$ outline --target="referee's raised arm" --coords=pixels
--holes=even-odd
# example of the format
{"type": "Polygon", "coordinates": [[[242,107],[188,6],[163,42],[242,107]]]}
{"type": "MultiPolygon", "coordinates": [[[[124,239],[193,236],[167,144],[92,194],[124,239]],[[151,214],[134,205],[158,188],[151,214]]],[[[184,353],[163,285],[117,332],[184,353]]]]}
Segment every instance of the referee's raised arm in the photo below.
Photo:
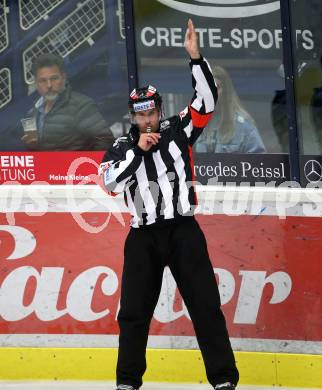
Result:
{"type": "Polygon", "coordinates": [[[185,132],[190,144],[192,146],[210,120],[214,111],[218,96],[218,92],[212,71],[210,66],[206,59],[200,53],[197,34],[191,19],[189,19],[186,32],[184,46],[190,57],[190,65],[192,77],[192,85],[194,92],[189,106],[179,114],[181,120],[182,128],[185,132]]]}

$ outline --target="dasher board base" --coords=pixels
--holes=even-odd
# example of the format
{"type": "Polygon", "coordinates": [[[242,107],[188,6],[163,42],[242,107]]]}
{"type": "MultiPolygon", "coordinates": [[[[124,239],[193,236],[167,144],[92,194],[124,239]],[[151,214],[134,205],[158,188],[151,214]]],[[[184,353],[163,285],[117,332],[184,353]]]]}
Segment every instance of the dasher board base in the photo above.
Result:
{"type": "MultiPolygon", "coordinates": [[[[115,390],[116,386],[114,381],[35,381],[29,381],[0,381],[0,390],[57,390],[55,389],[64,390],[115,390]]],[[[171,383],[169,382],[144,382],[142,390],[210,390],[210,384],[201,384],[182,382],[171,383]]],[[[237,390],[276,390],[276,386],[238,385],[237,390]]],[[[303,388],[293,387],[281,387],[280,390],[303,390],[303,388]]],[[[314,390],[314,388],[306,389],[307,390],[314,390]]]]}
{"type": "MultiPolygon", "coordinates": [[[[117,349],[113,348],[0,348],[0,380],[93,380],[101,381],[114,380],[117,355],[117,349]]],[[[251,352],[234,352],[240,373],[240,384],[312,388],[322,388],[322,355],[251,352]]],[[[204,367],[200,351],[192,350],[148,349],[147,354],[148,368],[143,381],[152,382],[174,382],[207,383],[204,367]]]]}

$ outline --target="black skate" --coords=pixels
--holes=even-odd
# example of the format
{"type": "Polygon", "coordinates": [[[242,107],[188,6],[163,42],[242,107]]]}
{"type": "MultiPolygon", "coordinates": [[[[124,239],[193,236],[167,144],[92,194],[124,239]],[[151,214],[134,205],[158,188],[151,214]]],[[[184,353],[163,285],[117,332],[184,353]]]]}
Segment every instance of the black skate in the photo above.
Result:
{"type": "Polygon", "coordinates": [[[235,385],[230,382],[224,382],[226,383],[218,384],[216,385],[214,389],[215,390],[233,390],[235,389],[235,385]]]}
{"type": "Polygon", "coordinates": [[[117,385],[117,386],[116,390],[136,390],[133,386],[129,385],[126,385],[121,384],[117,385]]]}

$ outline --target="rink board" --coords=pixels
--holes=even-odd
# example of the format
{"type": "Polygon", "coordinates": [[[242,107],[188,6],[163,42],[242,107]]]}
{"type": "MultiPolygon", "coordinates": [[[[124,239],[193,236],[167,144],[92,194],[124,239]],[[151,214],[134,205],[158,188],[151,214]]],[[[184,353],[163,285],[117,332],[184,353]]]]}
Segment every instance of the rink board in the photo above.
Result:
{"type": "MultiPolygon", "coordinates": [[[[0,348],[1,365],[0,370],[0,380],[80,380],[84,381],[99,380],[114,380],[117,350],[106,348],[0,348]]],[[[254,384],[258,385],[315,388],[322,388],[322,355],[246,352],[235,352],[236,361],[241,374],[240,384],[254,384]]],[[[173,350],[149,349],[147,353],[148,368],[143,381],[160,382],[176,382],[207,383],[206,376],[200,352],[196,350],[173,350]]]]}
{"type": "MultiPolygon", "coordinates": [[[[92,196],[91,190],[72,191],[72,197],[60,190],[47,189],[45,193],[24,188],[7,196],[1,192],[0,237],[0,284],[1,288],[0,305],[1,379],[70,379],[109,380],[114,378],[118,329],[116,318],[119,307],[119,297],[123,255],[123,243],[128,231],[129,217],[121,203],[106,199],[106,194],[92,196]]],[[[286,193],[280,192],[262,203],[258,197],[252,202],[245,201],[245,192],[241,197],[241,203],[235,205],[227,200],[202,197],[202,209],[197,218],[206,236],[211,259],[219,286],[223,308],[241,376],[241,383],[311,387],[321,387],[322,381],[321,353],[322,349],[321,290],[320,254],[322,250],[321,201],[298,204],[286,193]]],[[[152,321],[149,343],[147,381],[176,381],[205,382],[205,374],[190,318],[168,269],[164,275],[162,290],[152,321]]]]}

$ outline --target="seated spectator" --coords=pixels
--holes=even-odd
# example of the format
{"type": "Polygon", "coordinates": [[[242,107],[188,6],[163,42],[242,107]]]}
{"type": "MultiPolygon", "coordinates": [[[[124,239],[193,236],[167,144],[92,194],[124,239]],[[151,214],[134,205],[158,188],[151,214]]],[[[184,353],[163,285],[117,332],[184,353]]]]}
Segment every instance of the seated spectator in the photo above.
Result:
{"type": "MultiPolygon", "coordinates": [[[[296,88],[296,96],[297,124],[298,132],[302,137],[302,148],[305,153],[313,153],[310,151],[316,147],[314,145],[317,140],[321,152],[322,148],[322,73],[320,68],[315,61],[308,62],[300,61],[297,65],[297,70],[295,82],[296,88]]],[[[289,125],[287,113],[286,98],[286,89],[276,90],[272,102],[272,122],[283,151],[288,151],[289,137],[289,125]]],[[[279,68],[279,74],[285,78],[283,63],[279,68]]]]}
{"type": "Polygon", "coordinates": [[[318,143],[319,144],[320,154],[322,151],[322,85],[322,56],[320,56],[319,65],[320,65],[317,72],[318,74],[315,80],[315,85],[313,91],[312,97],[310,102],[312,119],[316,134],[318,143]]]}
{"type": "Polygon", "coordinates": [[[274,128],[280,145],[283,152],[287,152],[289,148],[288,129],[288,123],[286,103],[286,93],[285,89],[281,90],[276,90],[272,101],[271,110],[272,123],[274,128]]]}
{"type": "Polygon", "coordinates": [[[218,91],[218,100],[213,117],[197,141],[195,147],[195,151],[201,153],[205,152],[224,153],[261,153],[265,152],[265,147],[256,127],[255,122],[248,112],[242,106],[240,100],[235,90],[231,79],[226,71],[221,66],[216,66],[212,69],[216,80],[218,91]]]}
{"type": "Polygon", "coordinates": [[[111,146],[114,140],[105,120],[99,111],[94,101],[89,97],[74,91],[68,83],[64,63],[62,58],[53,54],[43,54],[36,59],[32,66],[32,72],[35,78],[35,84],[40,97],[35,104],[29,111],[21,121],[23,126],[24,133],[21,138],[28,150],[58,151],[61,150],[106,150],[111,146]]]}
{"type": "Polygon", "coordinates": [[[318,88],[314,88],[314,90],[313,95],[311,101],[311,110],[312,118],[316,133],[320,149],[320,152],[322,152],[322,87],[316,87],[318,88]]]}

